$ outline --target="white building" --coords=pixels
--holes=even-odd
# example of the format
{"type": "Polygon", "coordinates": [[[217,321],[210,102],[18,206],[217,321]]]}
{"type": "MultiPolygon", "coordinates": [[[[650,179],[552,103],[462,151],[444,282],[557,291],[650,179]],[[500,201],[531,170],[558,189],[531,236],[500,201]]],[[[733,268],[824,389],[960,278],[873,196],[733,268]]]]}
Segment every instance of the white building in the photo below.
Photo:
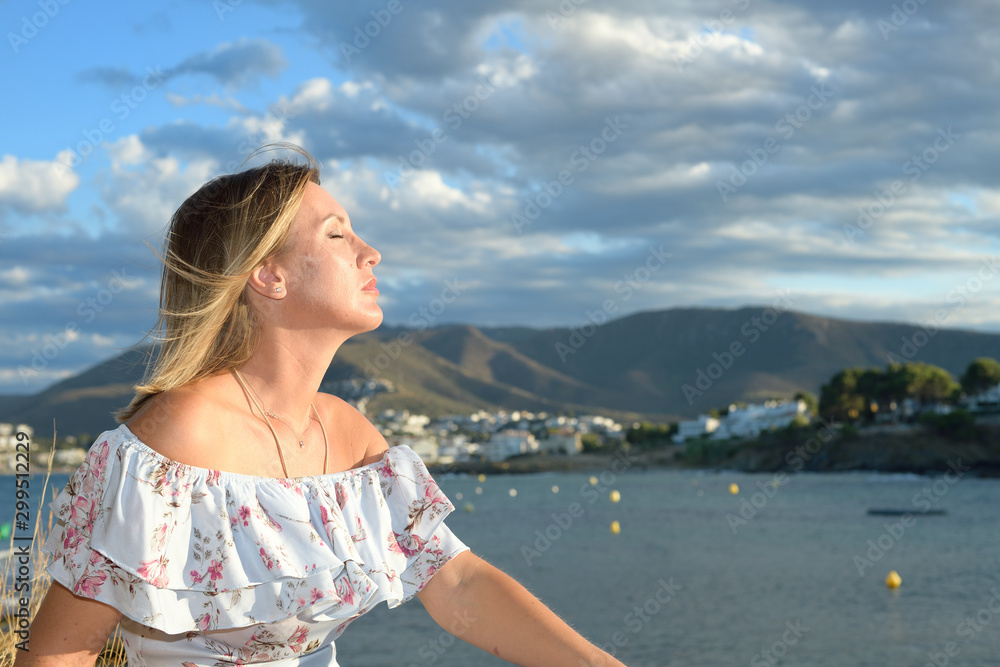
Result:
{"type": "Polygon", "coordinates": [[[678,431],[673,437],[674,442],[679,444],[688,439],[700,437],[714,433],[719,427],[720,423],[719,419],[702,414],[696,420],[679,422],[678,427],[678,431]]]}
{"type": "Polygon", "coordinates": [[[798,417],[806,413],[807,407],[803,400],[788,402],[768,401],[763,404],[749,404],[743,409],[731,404],[728,415],[720,419],[719,426],[712,435],[712,439],[723,439],[732,437],[751,438],[759,436],[761,432],[787,427],[798,417]]]}
{"type": "Polygon", "coordinates": [[[699,415],[698,420],[679,422],[678,432],[673,438],[676,443],[681,443],[690,438],[709,436],[713,439],[725,439],[733,437],[753,438],[765,431],[787,427],[798,417],[807,413],[807,406],[803,400],[795,401],[768,401],[762,404],[750,404],[743,408],[730,404],[728,414],[718,419],[705,415],[699,415]]]}
{"type": "Polygon", "coordinates": [[[53,464],[59,466],[72,467],[76,467],[83,463],[87,453],[86,449],[78,447],[73,448],[57,450],[53,453],[53,464]]]}
{"type": "Polygon", "coordinates": [[[570,455],[574,455],[583,451],[581,433],[568,429],[559,432],[550,434],[547,438],[543,439],[538,442],[539,451],[555,454],[570,455]]]}
{"type": "Polygon", "coordinates": [[[17,434],[21,432],[25,433],[30,439],[33,435],[33,430],[30,426],[23,424],[0,423],[0,452],[12,452],[16,451],[16,445],[20,442],[17,438],[17,434]]]}
{"type": "Polygon", "coordinates": [[[974,396],[967,396],[962,401],[965,406],[971,411],[975,412],[984,411],[992,411],[1000,409],[1000,383],[974,396]]]}
{"type": "Polygon", "coordinates": [[[502,461],[513,456],[521,454],[533,453],[538,451],[538,443],[533,434],[527,431],[521,430],[507,429],[494,434],[489,441],[480,445],[480,452],[489,461],[502,461]]]}
{"type": "Polygon", "coordinates": [[[440,464],[449,464],[458,461],[466,461],[471,460],[478,451],[478,444],[468,442],[468,439],[463,435],[453,435],[439,438],[439,442],[437,462],[440,464]]]}
{"type": "Polygon", "coordinates": [[[438,462],[439,446],[435,438],[414,436],[406,436],[397,440],[396,444],[402,445],[406,445],[416,453],[427,466],[438,462]]]}

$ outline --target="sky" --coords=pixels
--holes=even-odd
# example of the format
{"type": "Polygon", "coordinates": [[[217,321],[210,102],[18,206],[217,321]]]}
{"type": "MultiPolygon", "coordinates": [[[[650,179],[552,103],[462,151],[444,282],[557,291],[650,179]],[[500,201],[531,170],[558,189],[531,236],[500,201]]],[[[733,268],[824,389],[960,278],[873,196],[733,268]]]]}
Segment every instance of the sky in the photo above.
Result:
{"type": "Polygon", "coordinates": [[[829,317],[1000,332],[999,185],[1000,5],[993,0],[804,1],[499,0],[494,2],[396,0],[357,2],[241,0],[83,3],[79,0],[0,2],[4,100],[0,111],[0,394],[31,394],[137,344],[155,323],[160,275],[157,251],[172,211],[209,178],[236,170],[259,144],[281,140],[304,146],[322,164],[322,185],[345,207],[358,233],[383,254],[376,272],[386,324],[572,327],[638,312],[678,307],[735,308],[783,300],[794,310],[829,317]]]}

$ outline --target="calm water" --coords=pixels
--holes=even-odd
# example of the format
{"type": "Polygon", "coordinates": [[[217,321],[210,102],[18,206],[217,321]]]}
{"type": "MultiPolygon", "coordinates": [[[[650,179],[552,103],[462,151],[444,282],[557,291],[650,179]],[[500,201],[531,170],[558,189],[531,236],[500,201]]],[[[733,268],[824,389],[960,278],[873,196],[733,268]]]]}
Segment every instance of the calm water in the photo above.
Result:
{"type": "MultiPolygon", "coordinates": [[[[800,475],[775,488],[769,475],[627,470],[606,486],[590,487],[588,474],[552,474],[487,478],[443,477],[438,481],[458,507],[448,524],[476,553],[515,577],[588,638],[611,649],[627,665],[927,665],[996,665],[1000,651],[1000,612],[1000,587],[1000,481],[960,478],[951,485],[939,478],[874,475],[800,475]],[[946,509],[947,516],[919,516],[907,527],[898,518],[866,516],[867,508],[946,509]],[[583,511],[564,530],[551,515],[567,515],[573,502],[583,511]],[[744,500],[761,506],[744,524],[735,521],[744,500]],[[890,570],[898,571],[904,583],[893,592],[883,582],[890,570]],[[620,503],[610,502],[609,490],[620,490],[620,503]],[[609,525],[618,520],[621,534],[612,535],[609,525]],[[741,488],[737,496],[728,491],[733,482],[741,488]]],[[[449,667],[508,664],[444,634],[415,600],[391,612],[383,607],[354,622],[338,644],[342,667],[432,665],[449,667]]],[[[12,477],[0,479],[0,508],[14,495],[12,477]]]]}

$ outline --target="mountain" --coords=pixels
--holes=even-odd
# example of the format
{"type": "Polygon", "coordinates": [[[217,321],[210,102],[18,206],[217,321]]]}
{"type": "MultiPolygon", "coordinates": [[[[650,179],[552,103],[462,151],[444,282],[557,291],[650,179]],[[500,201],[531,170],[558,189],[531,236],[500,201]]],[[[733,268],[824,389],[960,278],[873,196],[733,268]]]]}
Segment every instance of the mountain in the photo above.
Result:
{"type": "MultiPolygon", "coordinates": [[[[386,408],[408,409],[433,415],[500,408],[607,414],[620,420],[687,418],[737,400],[757,401],[805,390],[817,395],[820,385],[846,366],[885,367],[890,357],[939,365],[958,377],[976,356],[1000,358],[1000,335],[922,327],[914,324],[847,321],[761,307],[749,307],[736,310],[684,308],[638,313],[596,326],[544,329],[524,327],[482,328],[454,324],[425,330],[388,327],[352,338],[341,348],[324,378],[324,390],[351,379],[380,378],[391,381],[396,391],[376,395],[367,405],[369,415],[386,408]]],[[[60,434],[98,433],[114,425],[110,412],[126,404],[151,352],[149,348],[133,349],[28,397],[5,397],[0,403],[0,420],[30,423],[41,437],[51,437],[53,417],[60,434]]]]}

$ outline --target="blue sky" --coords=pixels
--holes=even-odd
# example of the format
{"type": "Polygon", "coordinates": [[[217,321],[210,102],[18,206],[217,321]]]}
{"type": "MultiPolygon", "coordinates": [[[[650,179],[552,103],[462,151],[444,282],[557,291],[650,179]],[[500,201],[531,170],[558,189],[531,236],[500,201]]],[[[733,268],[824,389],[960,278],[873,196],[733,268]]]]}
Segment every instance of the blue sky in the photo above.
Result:
{"type": "Polygon", "coordinates": [[[322,162],[324,186],[345,205],[357,230],[384,254],[378,273],[387,323],[403,324],[457,281],[462,291],[433,324],[575,326],[609,298],[617,299],[621,314],[680,306],[733,307],[770,303],[779,291],[792,290],[794,310],[847,319],[915,322],[1000,333],[996,267],[1000,190],[997,183],[999,70],[993,65],[1000,6],[989,0],[944,3],[772,0],[571,2],[512,0],[489,3],[386,1],[335,6],[318,0],[127,3],[36,2],[0,3],[5,101],[0,171],[0,393],[32,393],[136,344],[154,323],[160,273],[154,255],[171,212],[206,179],[233,169],[255,145],[275,139],[300,143],[322,162]],[[671,257],[652,271],[639,270],[659,248],[671,257]],[[615,288],[632,279],[628,300],[615,288]]]}

